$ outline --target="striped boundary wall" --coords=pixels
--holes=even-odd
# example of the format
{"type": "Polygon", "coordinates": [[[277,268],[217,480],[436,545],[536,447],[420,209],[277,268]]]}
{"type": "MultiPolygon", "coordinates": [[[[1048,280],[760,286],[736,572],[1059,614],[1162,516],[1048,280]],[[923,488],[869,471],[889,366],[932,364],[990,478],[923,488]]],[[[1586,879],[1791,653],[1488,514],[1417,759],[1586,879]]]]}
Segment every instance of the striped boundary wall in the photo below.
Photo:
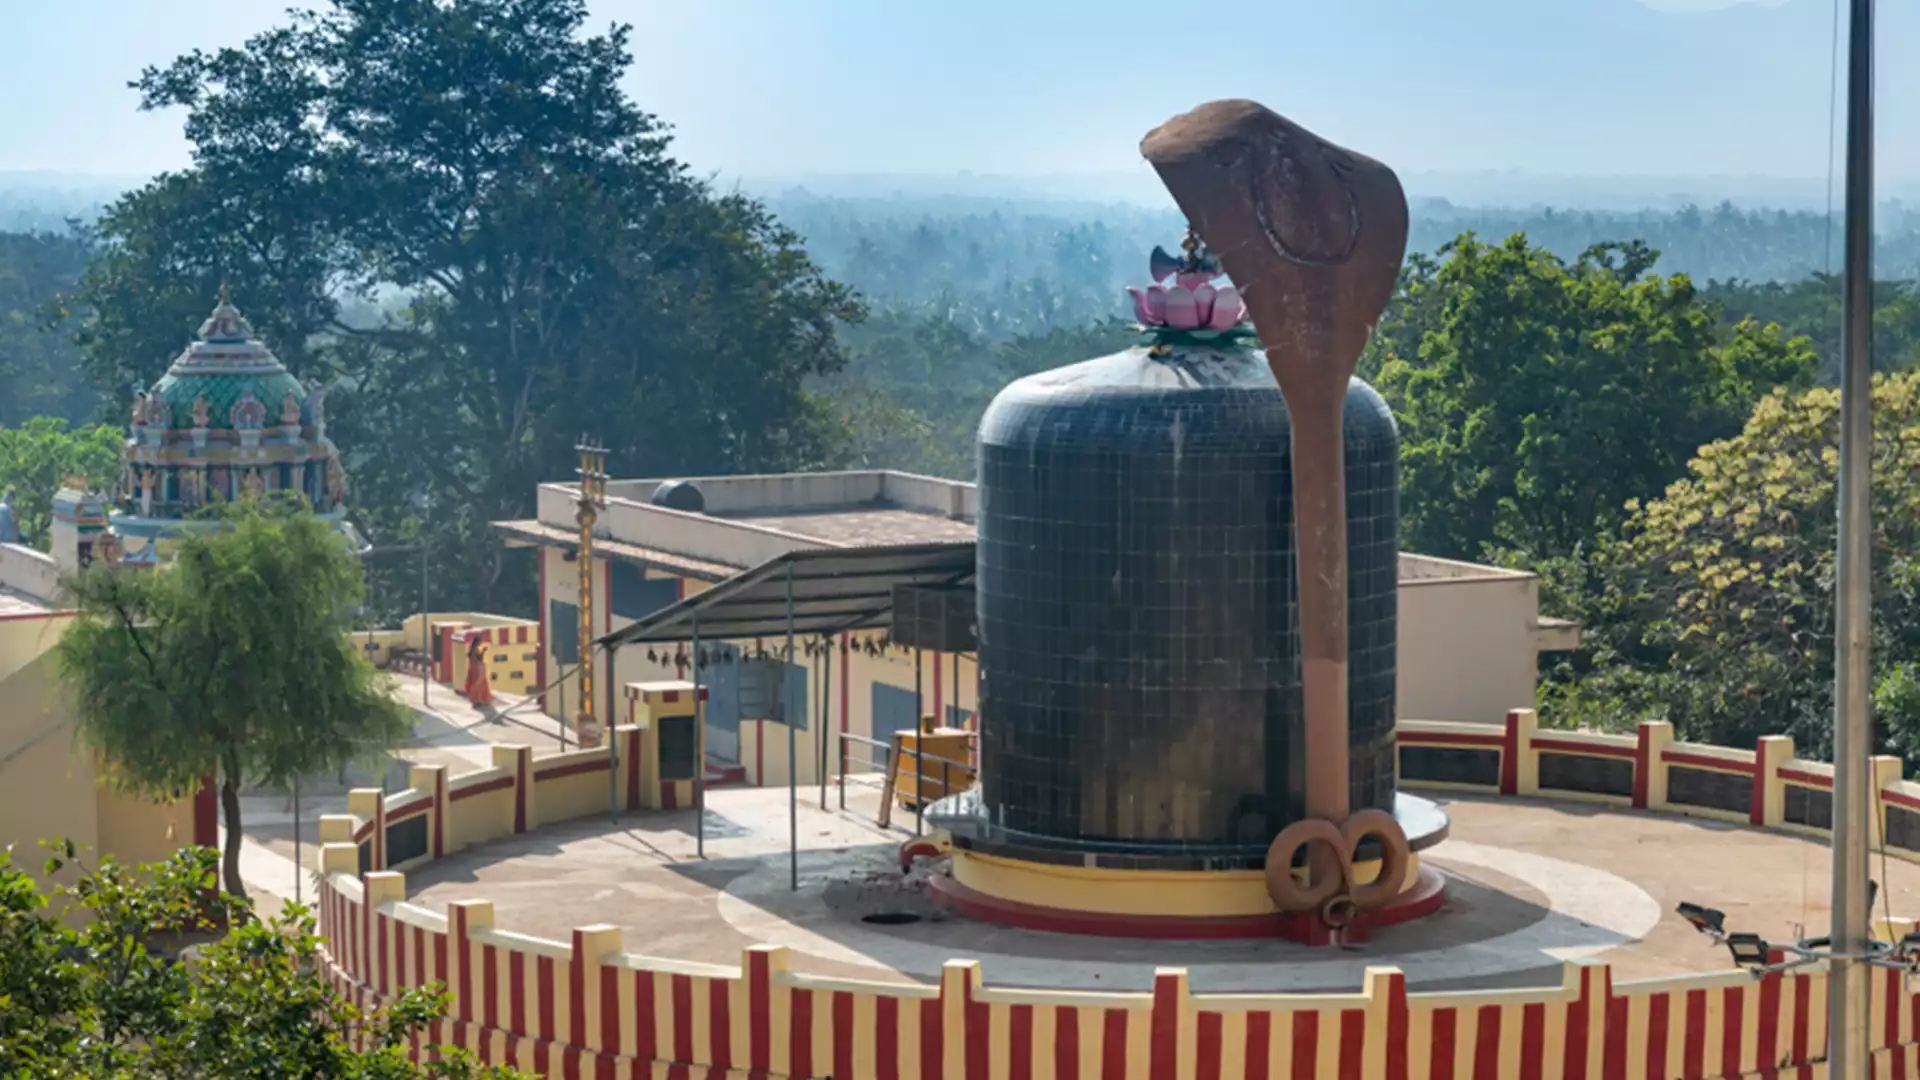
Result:
{"type": "MultiPolygon", "coordinates": [[[[453,1009],[421,1042],[470,1048],[487,1060],[554,1077],[832,1077],[836,1080],[1021,1080],[1036,1077],[1088,1080],[1694,1080],[1723,1077],[1811,1080],[1824,1076],[1826,974],[1819,966],[1759,979],[1732,972],[1615,984],[1603,962],[1570,962],[1560,988],[1411,994],[1397,968],[1370,968],[1358,993],[1345,995],[1195,995],[1182,970],[1162,970],[1150,994],[1112,994],[989,988],[971,961],[949,961],[939,987],[819,978],[789,972],[785,948],[756,945],[735,968],[626,954],[619,928],[591,925],[561,944],[494,928],[491,904],[466,900],[439,914],[405,903],[405,876],[387,869],[386,837],[393,824],[429,814],[430,851],[403,866],[446,855],[447,820],[477,794],[511,791],[511,815],[494,834],[537,828],[542,789],[607,769],[637,770],[639,728],[625,725],[616,764],[602,750],[536,757],[527,747],[496,746],[493,768],[448,780],[440,767],[416,768],[408,792],[353,792],[348,813],[322,819],[320,918],[330,979],[362,1004],[379,1004],[403,988],[445,983],[453,1009]]],[[[1789,819],[1789,789],[1830,793],[1831,767],[1794,758],[1791,740],[1767,737],[1751,751],[1675,743],[1666,724],[1644,724],[1633,737],[1539,730],[1532,711],[1516,710],[1499,726],[1406,721],[1398,729],[1404,784],[1606,802],[1824,834],[1789,819]],[[1484,784],[1408,777],[1406,751],[1421,746],[1487,756],[1464,767],[1484,784]],[[1606,762],[1600,773],[1545,770],[1567,785],[1593,775],[1616,793],[1542,783],[1544,754],[1606,762]],[[1691,792],[1716,804],[1691,804],[1671,781],[1677,768],[1731,778],[1691,792]]],[[[1876,1078],[1920,1080],[1920,998],[1908,993],[1897,972],[1881,972],[1871,997],[1876,1078]]],[[[1884,837],[1887,808],[1920,807],[1920,787],[1900,780],[1897,759],[1877,759],[1876,830],[1884,837]]],[[[631,776],[625,803],[640,806],[631,776]]]]}
{"type": "MultiPolygon", "coordinates": [[[[1643,722],[1634,736],[1540,729],[1533,710],[1512,710],[1502,726],[1403,720],[1396,730],[1402,786],[1598,802],[1785,830],[1825,838],[1829,831],[1832,765],[1798,759],[1791,736],[1762,736],[1751,750],[1677,742],[1667,722],[1643,722]],[[1556,758],[1564,762],[1598,763],[1632,779],[1625,794],[1603,790],[1604,784],[1581,785],[1574,777],[1590,780],[1604,776],[1599,770],[1563,769],[1558,784],[1543,776],[1542,762],[1556,758]],[[1424,774],[1409,767],[1409,750],[1436,750],[1483,759],[1424,774]],[[1491,782],[1463,780],[1468,774],[1491,782]]],[[[1870,822],[1873,844],[1893,856],[1920,862],[1920,784],[1904,781],[1899,757],[1877,755],[1872,761],[1874,799],[1870,822]]]]}
{"type": "MultiPolygon", "coordinates": [[[[752,946],[737,969],[624,954],[619,928],[590,925],[562,944],[497,930],[488,901],[457,901],[440,914],[404,903],[405,877],[393,871],[354,875],[349,845],[327,845],[320,917],[332,981],[361,1005],[377,1005],[404,987],[445,984],[451,1003],[448,1019],[426,1032],[417,1053],[443,1044],[471,1049],[485,1061],[567,1080],[672,1076],[832,1077],[836,1080],[1225,1080],[1655,1080],[1730,1077],[1815,1077],[1824,1073],[1825,973],[1818,968],[1760,978],[1734,972],[1615,984],[1603,962],[1571,961],[1559,988],[1410,994],[1398,968],[1370,967],[1358,993],[1326,995],[1194,994],[1183,970],[1161,969],[1150,993],[1088,993],[986,987],[974,961],[947,962],[938,987],[833,979],[792,973],[783,946],[752,946]]],[[[1879,972],[1871,994],[1876,1078],[1905,1080],[1920,1063],[1914,1040],[1920,1005],[1895,972],[1879,972]]]]}

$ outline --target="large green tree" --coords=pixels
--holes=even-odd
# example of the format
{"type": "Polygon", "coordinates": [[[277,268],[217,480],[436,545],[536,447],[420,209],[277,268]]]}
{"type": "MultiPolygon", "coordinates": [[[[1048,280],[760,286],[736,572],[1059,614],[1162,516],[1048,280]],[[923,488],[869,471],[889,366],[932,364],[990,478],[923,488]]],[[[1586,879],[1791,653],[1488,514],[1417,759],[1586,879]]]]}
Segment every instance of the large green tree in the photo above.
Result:
{"type": "Polygon", "coordinates": [[[343,632],[363,586],[359,566],[340,534],[301,505],[278,501],[238,504],[214,528],[184,535],[172,564],[158,570],[99,564],[69,581],[78,615],[56,646],[57,664],[74,695],[78,732],[85,743],[102,753],[111,782],[148,796],[181,799],[216,772],[225,824],[224,879],[228,893],[246,895],[239,869],[242,829],[240,795],[243,784],[285,785],[301,775],[337,771],[388,749],[412,728],[412,712],[386,693],[385,679],[343,632]]]}
{"type": "Polygon", "coordinates": [[[109,386],[156,376],[225,277],[240,305],[297,374],[340,380],[331,412],[369,529],[376,537],[423,532],[436,549],[437,593],[448,605],[525,604],[533,575],[503,580],[503,553],[487,522],[530,514],[536,484],[571,476],[574,441],[587,431],[609,446],[614,467],[656,474],[779,469],[824,464],[845,450],[832,414],[804,385],[842,363],[835,327],[862,314],[851,292],[820,275],[796,237],[751,198],[716,192],[670,155],[667,128],[628,100],[618,83],[631,64],[627,27],[589,33],[584,0],[342,0],[228,49],[188,54],[137,81],[145,108],[183,110],[194,163],[116,202],[98,226],[105,250],[71,304],[85,354],[109,386]]]}
{"type": "Polygon", "coordinates": [[[232,897],[208,896],[215,879],[213,851],[189,848],[165,862],[135,868],[106,861],[92,868],[70,844],[49,843],[55,854],[40,869],[70,883],[49,889],[0,851],[0,1075],[58,1080],[174,1080],[271,1080],[324,1077],[333,1080],[400,1080],[435,1077],[451,1080],[508,1079],[519,1074],[480,1065],[468,1051],[439,1046],[436,1061],[414,1063],[406,1042],[447,1016],[444,992],[409,988],[380,1010],[357,1008],[316,972],[321,944],[308,911],[291,904],[270,924],[254,923],[225,932],[246,908],[232,897]],[[54,918],[70,911],[85,918],[54,918]]]}
{"type": "Polygon", "coordinates": [[[25,544],[44,549],[48,545],[53,495],[69,477],[83,478],[96,492],[112,490],[121,472],[121,430],[102,424],[74,429],[62,418],[36,417],[15,428],[0,427],[0,496],[10,495],[25,544]]]}
{"type": "MultiPolygon", "coordinates": [[[[1586,613],[1597,655],[1584,676],[1550,693],[1562,718],[1612,726],[1654,716],[1671,719],[1686,738],[1740,745],[1761,734],[1791,733],[1810,755],[1829,747],[1832,709],[1839,394],[1821,389],[1762,399],[1739,435],[1701,447],[1684,476],[1657,498],[1630,507],[1622,536],[1590,561],[1601,584],[1586,613]]],[[[1920,761],[1920,696],[1915,693],[1915,664],[1920,661],[1920,373],[1875,378],[1872,466],[1873,648],[1884,745],[1920,761]]]]}
{"type": "Polygon", "coordinates": [[[67,233],[0,233],[0,425],[18,425],[35,416],[50,416],[81,423],[94,418],[100,397],[78,362],[78,354],[68,337],[47,330],[43,309],[60,293],[71,289],[79,279],[93,247],[84,236],[67,233]]]}
{"type": "Polygon", "coordinates": [[[1567,263],[1518,234],[1495,246],[1466,235],[1444,249],[1440,261],[1414,263],[1373,354],[1383,389],[1401,424],[1405,539],[1412,548],[1437,555],[1475,558],[1501,547],[1540,557],[1566,554],[1625,519],[1627,500],[1654,495],[1679,476],[1696,447],[1738,431],[1753,402],[1777,386],[1806,384],[1816,364],[1808,342],[1749,321],[1727,329],[1685,276],[1652,276],[1656,254],[1640,243],[1599,245],[1567,263]]]}

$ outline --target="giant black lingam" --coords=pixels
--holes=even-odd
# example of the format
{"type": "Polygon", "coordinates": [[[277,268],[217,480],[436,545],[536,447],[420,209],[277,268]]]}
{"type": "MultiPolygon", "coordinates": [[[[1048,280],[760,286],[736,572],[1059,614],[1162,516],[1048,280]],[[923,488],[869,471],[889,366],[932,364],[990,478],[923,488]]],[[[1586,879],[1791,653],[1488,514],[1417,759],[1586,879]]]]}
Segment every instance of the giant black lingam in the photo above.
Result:
{"type": "Polygon", "coordinates": [[[1395,792],[1394,722],[1397,556],[1397,434],[1386,403],[1345,365],[1331,406],[1319,379],[1289,400],[1242,297],[1196,227],[1177,256],[1154,251],[1150,287],[1132,291],[1142,339],[1132,349],[1015,381],[987,409],[979,436],[978,630],[981,673],[980,785],[932,812],[954,852],[953,875],[934,884],[954,907],[987,918],[1052,929],[1153,936],[1279,934],[1313,941],[1437,908],[1441,883],[1411,855],[1445,836],[1446,817],[1434,806],[1395,792]]]}

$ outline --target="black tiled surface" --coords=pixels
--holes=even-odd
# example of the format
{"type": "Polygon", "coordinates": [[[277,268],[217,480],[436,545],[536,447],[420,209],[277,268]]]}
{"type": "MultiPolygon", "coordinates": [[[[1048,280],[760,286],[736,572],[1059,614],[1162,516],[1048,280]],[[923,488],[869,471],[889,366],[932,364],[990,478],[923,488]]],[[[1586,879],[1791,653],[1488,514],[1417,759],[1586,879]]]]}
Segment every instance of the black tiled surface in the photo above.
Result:
{"type": "Polygon", "coordinates": [[[1832,795],[1828,790],[1791,783],[1784,785],[1783,817],[1786,822],[1799,825],[1828,829],[1832,828],[1832,795]]]}
{"type": "MultiPolygon", "coordinates": [[[[1017,381],[1000,394],[983,419],[979,450],[979,609],[983,796],[994,823],[1022,833],[1072,839],[1133,842],[1155,852],[1192,845],[1261,849],[1302,810],[1300,699],[1288,419],[1280,393],[1259,353],[1186,351],[1162,361],[1134,350],[1017,381]]],[[[1392,806],[1398,435],[1379,395],[1355,380],[1346,402],[1353,804],[1392,806]]]]}
{"type": "Polygon", "coordinates": [[[1424,781],[1476,785],[1498,788],[1500,781],[1500,751],[1493,749],[1408,745],[1399,748],[1400,778],[1412,782],[1424,781]]]}
{"type": "Polygon", "coordinates": [[[428,854],[428,814],[419,814],[405,820],[386,826],[386,860],[392,866],[428,854]]]}
{"type": "Polygon", "coordinates": [[[1541,788],[1631,797],[1634,789],[1634,762],[1624,758],[1593,755],[1549,752],[1540,752],[1538,759],[1538,783],[1541,788]]]}
{"type": "Polygon", "coordinates": [[[1745,813],[1751,809],[1752,781],[1749,777],[1733,773],[1675,765],[1668,768],[1668,802],[1745,813]]]}
{"type": "Polygon", "coordinates": [[[1911,851],[1920,851],[1920,814],[1902,807],[1889,805],[1885,808],[1886,820],[1886,840],[1889,845],[1911,851]]]}

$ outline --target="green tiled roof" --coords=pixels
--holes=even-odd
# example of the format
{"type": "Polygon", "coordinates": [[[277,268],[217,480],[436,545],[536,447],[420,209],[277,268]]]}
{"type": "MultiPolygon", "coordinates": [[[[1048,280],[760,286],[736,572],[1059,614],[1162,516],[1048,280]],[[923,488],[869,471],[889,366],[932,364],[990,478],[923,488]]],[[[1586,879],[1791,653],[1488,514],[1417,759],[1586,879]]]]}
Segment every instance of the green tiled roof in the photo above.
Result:
{"type": "Polygon", "coordinates": [[[152,389],[166,401],[169,412],[169,428],[179,430],[193,428],[193,409],[196,398],[204,394],[208,407],[210,429],[232,429],[231,410],[249,387],[265,409],[264,428],[279,426],[283,399],[290,391],[302,405],[303,424],[312,422],[306,407],[307,391],[293,375],[283,370],[274,373],[192,374],[162,376],[152,389]]]}

